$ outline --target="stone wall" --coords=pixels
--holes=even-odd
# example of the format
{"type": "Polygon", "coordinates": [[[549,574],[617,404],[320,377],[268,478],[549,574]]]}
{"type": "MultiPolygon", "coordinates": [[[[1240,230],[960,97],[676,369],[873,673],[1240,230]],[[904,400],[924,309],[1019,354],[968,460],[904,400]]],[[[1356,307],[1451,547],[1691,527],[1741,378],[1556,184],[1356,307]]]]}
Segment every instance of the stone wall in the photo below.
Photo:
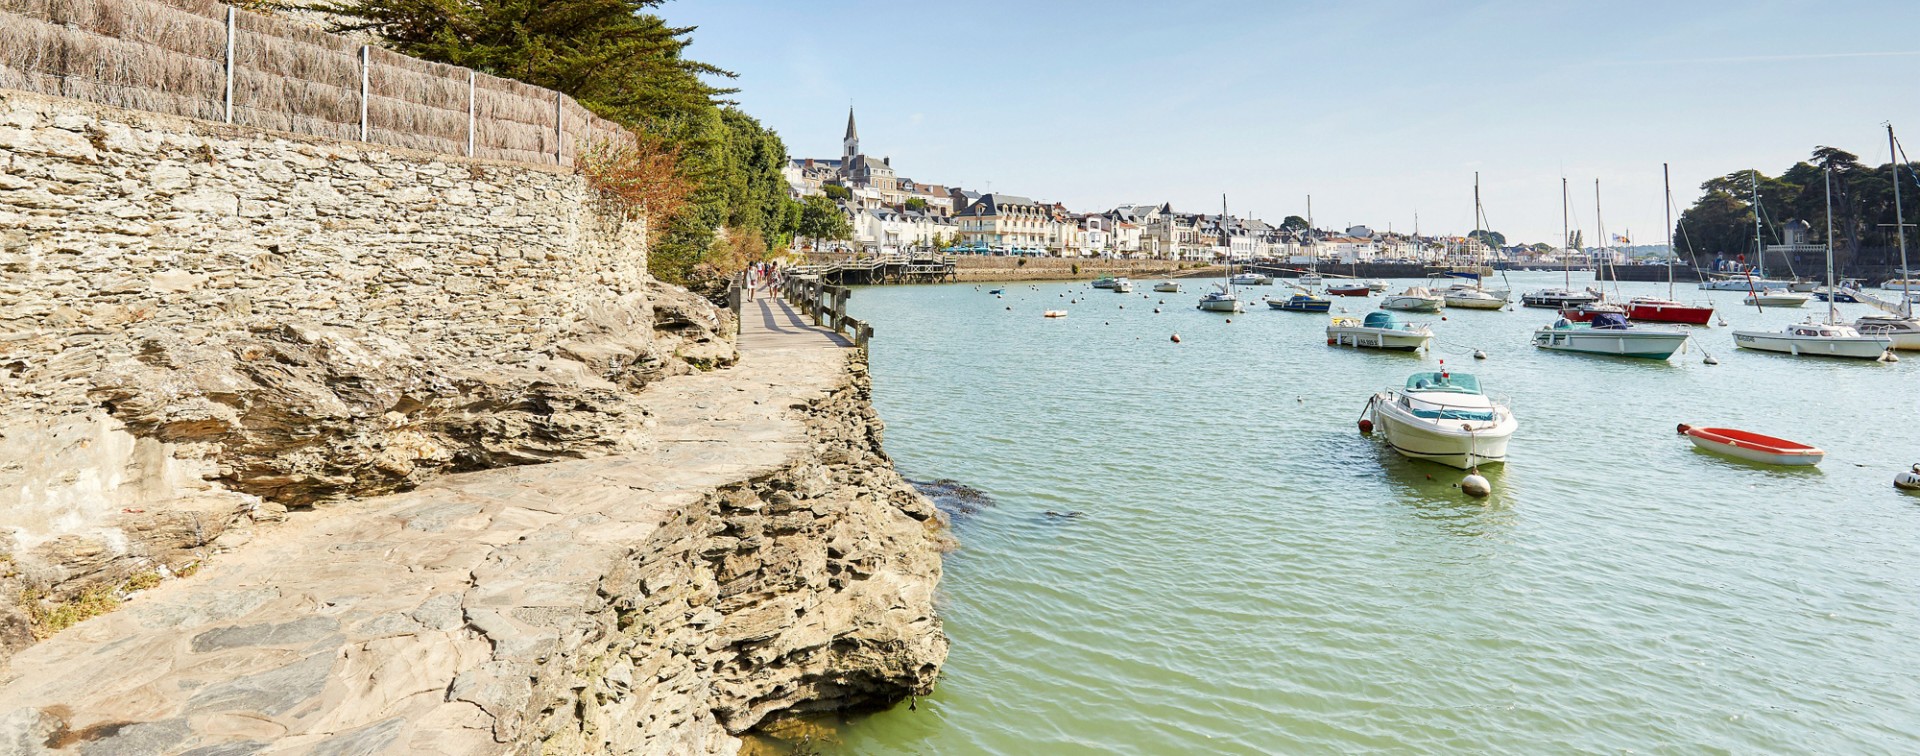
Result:
{"type": "Polygon", "coordinates": [[[661,376],[727,364],[734,358],[729,314],[647,276],[643,223],[596,204],[582,177],[550,168],[454,158],[245,129],[0,90],[0,534],[0,557],[0,657],[22,642],[3,600],[24,590],[56,593],[202,557],[227,526],[342,496],[404,490],[440,473],[618,452],[642,443],[642,414],[630,404],[636,389],[661,376]],[[164,531],[166,545],[138,535],[164,531]]]}

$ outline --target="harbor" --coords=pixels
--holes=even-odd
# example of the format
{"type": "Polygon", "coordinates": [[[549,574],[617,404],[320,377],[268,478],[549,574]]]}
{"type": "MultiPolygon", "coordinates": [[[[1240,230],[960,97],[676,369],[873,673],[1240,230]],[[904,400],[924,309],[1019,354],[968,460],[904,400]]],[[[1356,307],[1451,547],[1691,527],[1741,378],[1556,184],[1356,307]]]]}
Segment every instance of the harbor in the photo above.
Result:
{"type": "MultiPolygon", "coordinates": [[[[1618,751],[1658,742],[1737,752],[1789,750],[1904,751],[1920,734],[1908,713],[1920,705],[1920,621],[1909,588],[1920,571],[1920,502],[1889,484],[1916,461],[1919,363],[1801,358],[1734,348],[1732,330],[1779,328],[1822,312],[1741,307],[1737,294],[1677,286],[1676,299],[1712,303],[1717,318],[1668,360],[1628,359],[1539,350],[1530,337],[1558,314],[1517,305],[1518,292],[1562,285],[1561,272],[1512,272],[1513,309],[1399,315],[1434,332],[1431,350],[1399,353],[1325,344],[1331,319],[1371,313],[1382,297],[1339,298],[1326,316],[1252,307],[1233,316],[1194,309],[1207,280],[1188,281],[1184,293],[1108,292],[1081,282],[1031,284],[856,288],[849,308],[878,331],[869,358],[889,452],[907,477],[979,489],[954,519],[963,547],[947,558],[945,612],[954,652],[939,689],[915,707],[826,722],[841,753],[1123,751],[1146,742],[1168,752],[1528,752],[1547,742],[1571,751],[1618,751]],[[1441,369],[1475,376],[1486,393],[1506,398],[1519,421],[1503,464],[1481,466],[1493,489],[1486,499],[1464,495],[1456,468],[1405,458],[1354,426],[1372,393],[1441,369]],[[1675,431],[1677,423],[1750,429],[1819,446],[1828,456],[1819,467],[1771,467],[1701,450],[1675,431]]],[[[1666,284],[1621,282],[1621,298],[1667,296],[1666,284]]],[[[1237,288],[1250,306],[1291,291],[1277,285],[1237,288]]],[[[1615,289],[1576,272],[1572,288],[1615,289]]],[[[1840,304],[1843,320],[1872,313],[1865,305],[1840,304]]],[[[1428,283],[1397,278],[1390,292],[1428,283]]]]}

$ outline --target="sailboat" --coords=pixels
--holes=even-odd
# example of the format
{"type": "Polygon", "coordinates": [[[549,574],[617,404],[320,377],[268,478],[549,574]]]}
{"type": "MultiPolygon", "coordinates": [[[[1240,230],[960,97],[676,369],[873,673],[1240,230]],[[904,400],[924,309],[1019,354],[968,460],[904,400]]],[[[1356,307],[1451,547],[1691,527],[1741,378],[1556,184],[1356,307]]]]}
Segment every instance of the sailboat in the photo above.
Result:
{"type": "MultiPolygon", "coordinates": [[[[1232,274],[1233,258],[1229,253],[1228,262],[1228,277],[1221,283],[1215,285],[1215,289],[1202,295],[1196,308],[1205,311],[1233,313],[1243,312],[1242,306],[1234,290],[1232,274]]],[[[1222,196],[1222,219],[1227,215],[1226,196],[1222,196]]]]}
{"type": "Polygon", "coordinates": [[[1474,188],[1475,212],[1475,232],[1469,237],[1470,243],[1476,242],[1473,271],[1469,273],[1451,271],[1445,275],[1456,278],[1466,278],[1472,282],[1455,282],[1440,293],[1446,306],[1453,308],[1495,310],[1505,307],[1510,291],[1485,289],[1482,283],[1482,271],[1484,264],[1485,237],[1481,235],[1483,212],[1480,197],[1478,172],[1476,170],[1474,188]]]}
{"type": "Polygon", "coordinates": [[[1767,280],[1764,273],[1765,257],[1765,246],[1762,234],[1761,213],[1763,209],[1757,191],[1757,173],[1750,170],[1750,182],[1755,220],[1755,242],[1759,273],[1757,278],[1750,270],[1743,279],[1724,279],[1700,284],[1704,290],[1709,288],[1708,283],[1716,284],[1714,288],[1749,291],[1749,296],[1742,301],[1757,308],[1772,307],[1802,307],[1812,298],[1808,295],[1791,290],[1789,283],[1767,280]]]}
{"type": "Polygon", "coordinates": [[[1559,309],[1577,306],[1597,301],[1598,297],[1587,291],[1576,291],[1571,288],[1570,274],[1571,244],[1572,240],[1570,226],[1568,219],[1568,195],[1567,180],[1563,177],[1563,246],[1561,258],[1563,265],[1563,287],[1556,289],[1549,288],[1528,292],[1522,295],[1522,305],[1532,307],[1559,309]]]}
{"type": "Polygon", "coordinates": [[[1673,246],[1672,230],[1673,226],[1670,176],[1667,164],[1663,163],[1663,184],[1665,188],[1666,218],[1668,297],[1664,299],[1653,297],[1636,297],[1629,301],[1625,311],[1629,319],[1645,321],[1705,325],[1709,323],[1713,312],[1712,306],[1691,306],[1675,301],[1674,266],[1675,250],[1673,246]]]}
{"type": "Polygon", "coordinates": [[[1902,162],[1902,154],[1889,123],[1887,127],[1893,160],[1893,177],[1897,233],[1901,262],[1901,276],[1897,290],[1903,292],[1899,305],[1891,306],[1873,297],[1861,294],[1861,299],[1883,310],[1884,314],[1863,316],[1855,321],[1854,327],[1865,334],[1889,337],[1893,349],[1920,350],[1920,320],[1914,317],[1915,288],[1920,288],[1920,279],[1913,278],[1907,266],[1905,228],[1900,186],[1899,168],[1902,162]]]}
{"type": "MultiPolygon", "coordinates": [[[[1825,322],[1811,320],[1790,325],[1782,331],[1734,331],[1735,342],[1738,347],[1791,354],[1795,356],[1821,356],[1866,359],[1881,359],[1891,347],[1891,339],[1883,335],[1864,335],[1852,326],[1838,323],[1834,302],[1828,301],[1828,313],[1825,322]]],[[[1826,170],[1826,201],[1827,223],[1826,246],[1826,278],[1829,289],[1834,285],[1831,170],[1830,165],[1826,170]]]]}
{"type": "Polygon", "coordinates": [[[1300,275],[1296,281],[1297,285],[1303,287],[1313,287],[1322,285],[1323,280],[1317,271],[1319,257],[1317,249],[1314,245],[1311,233],[1313,229],[1311,194],[1307,198],[1308,241],[1310,270],[1300,275]]]}

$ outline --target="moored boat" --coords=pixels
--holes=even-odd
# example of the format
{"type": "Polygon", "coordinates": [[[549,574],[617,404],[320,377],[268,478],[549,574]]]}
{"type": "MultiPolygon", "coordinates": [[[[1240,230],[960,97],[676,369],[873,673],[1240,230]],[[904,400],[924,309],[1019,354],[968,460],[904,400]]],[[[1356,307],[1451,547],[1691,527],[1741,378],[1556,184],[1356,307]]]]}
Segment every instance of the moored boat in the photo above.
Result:
{"type": "Polygon", "coordinates": [[[1296,281],[1297,285],[1310,287],[1322,285],[1323,281],[1322,277],[1318,274],[1313,272],[1309,272],[1300,276],[1296,281]]]}
{"type": "Polygon", "coordinates": [[[1687,330],[1665,327],[1633,326],[1620,313],[1597,313],[1589,326],[1578,326],[1564,318],[1551,326],[1536,329],[1533,340],[1535,347],[1552,350],[1625,357],[1666,360],[1682,347],[1690,336],[1687,330]]]}
{"type": "Polygon", "coordinates": [[[1271,277],[1256,273],[1250,272],[1242,272],[1231,276],[1232,283],[1237,286],[1248,286],[1271,285],[1273,281],[1271,277]]]}
{"type": "Polygon", "coordinates": [[[1244,311],[1236,295],[1227,284],[1217,284],[1215,290],[1203,294],[1198,303],[1197,308],[1204,311],[1238,313],[1244,311]]]}
{"type": "Polygon", "coordinates": [[[1734,331],[1735,345],[1742,348],[1790,354],[1796,356],[1818,356],[1863,359],[1879,359],[1892,346],[1892,340],[1884,335],[1866,335],[1851,326],[1810,321],[1792,324],[1782,331],[1734,331]]]}
{"type": "Polygon", "coordinates": [[[1714,310],[1711,306],[1699,305],[1689,305],[1671,300],[1654,297],[1637,297],[1629,301],[1625,309],[1627,317],[1632,320],[1654,322],[1705,325],[1709,323],[1714,310]]]}
{"type": "Polygon", "coordinates": [[[1164,281],[1156,284],[1152,287],[1153,292],[1170,293],[1179,293],[1181,290],[1181,286],[1178,282],[1168,281],[1164,281]]]}
{"type": "Polygon", "coordinates": [[[1120,277],[1115,279],[1110,289],[1116,293],[1130,293],[1132,290],[1132,285],[1129,279],[1124,277],[1120,277]]]}
{"type": "Polygon", "coordinates": [[[1588,291],[1579,291],[1563,288],[1549,288],[1523,293],[1522,304],[1527,307],[1558,309],[1565,309],[1599,301],[1600,297],[1588,291]]]}
{"type": "Polygon", "coordinates": [[[1812,299],[1811,295],[1785,291],[1778,288],[1753,292],[1743,299],[1744,304],[1765,307],[1802,307],[1812,299]]]}
{"type": "Polygon", "coordinates": [[[1405,457],[1434,461],[1465,470],[1486,463],[1504,463],[1509,441],[1518,424],[1508,407],[1483,393],[1474,375],[1452,374],[1443,369],[1437,372],[1414,373],[1403,386],[1375,393],[1367,405],[1375,427],[1383,433],[1389,446],[1405,457]]]}
{"type": "Polygon", "coordinates": [[[1414,286],[1399,294],[1386,296],[1379,305],[1383,309],[1422,312],[1440,312],[1445,300],[1424,287],[1414,286]]]}
{"type": "Polygon", "coordinates": [[[1729,428],[1703,428],[1680,424],[1677,430],[1701,449],[1764,464],[1799,466],[1816,465],[1823,460],[1825,452],[1816,447],[1780,438],[1729,428]]]}
{"type": "Polygon", "coordinates": [[[1474,287],[1457,286],[1444,291],[1442,296],[1445,307],[1466,309],[1495,310],[1504,308],[1508,303],[1507,299],[1497,296],[1491,292],[1474,287]]]}
{"type": "Polygon", "coordinates": [[[1116,284],[1118,279],[1110,276],[1103,276],[1092,281],[1091,286],[1098,289],[1112,289],[1116,284]]]}
{"type": "Polygon", "coordinates": [[[1910,316],[1884,314],[1865,315],[1854,322],[1853,327],[1863,335],[1887,337],[1890,342],[1890,348],[1898,350],[1920,350],[1920,320],[1910,316]]]}
{"type": "Polygon", "coordinates": [[[1598,315],[1603,314],[1625,315],[1625,309],[1612,303],[1601,300],[1582,304],[1560,310],[1560,316],[1570,321],[1583,323],[1590,322],[1598,315]]]}
{"type": "Polygon", "coordinates": [[[1327,294],[1339,296],[1366,297],[1372,292],[1367,283],[1358,281],[1347,281],[1328,285],[1325,290],[1327,294]]]}
{"type": "Polygon", "coordinates": [[[1400,322],[1393,313],[1384,311],[1368,313],[1363,319],[1343,317],[1335,318],[1326,330],[1327,344],[1404,351],[1415,351],[1429,346],[1433,338],[1432,330],[1426,326],[1400,322]]]}
{"type": "Polygon", "coordinates": [[[1267,303],[1270,308],[1285,311],[1323,313],[1329,312],[1331,307],[1331,300],[1302,291],[1284,300],[1268,299],[1267,303]]]}
{"type": "Polygon", "coordinates": [[[1699,286],[1701,290],[1746,292],[1767,289],[1789,290],[1793,282],[1766,278],[1749,272],[1749,273],[1721,276],[1700,282],[1699,286]]]}
{"type": "Polygon", "coordinates": [[[1365,283],[1370,291],[1376,293],[1383,293],[1389,288],[1389,284],[1385,281],[1376,279],[1370,279],[1365,283]]]}

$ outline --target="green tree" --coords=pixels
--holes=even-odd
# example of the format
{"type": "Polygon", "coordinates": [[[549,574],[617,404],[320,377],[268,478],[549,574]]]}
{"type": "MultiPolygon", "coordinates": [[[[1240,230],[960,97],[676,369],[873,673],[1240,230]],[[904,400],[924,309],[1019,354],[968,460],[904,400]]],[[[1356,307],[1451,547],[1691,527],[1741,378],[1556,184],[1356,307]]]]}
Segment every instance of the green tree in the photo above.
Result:
{"type": "Polygon", "coordinates": [[[823,184],[822,191],[827,198],[838,201],[849,200],[853,197],[850,189],[844,186],[833,184],[823,184]]]}
{"type": "Polygon", "coordinates": [[[1309,223],[1303,218],[1297,215],[1289,215],[1284,219],[1280,225],[1281,230],[1297,232],[1305,230],[1309,228],[1309,223]]]}
{"type": "Polygon", "coordinates": [[[1504,247],[1506,240],[1503,234],[1494,231],[1486,230],[1476,230],[1469,233],[1468,239],[1479,239],[1483,244],[1496,249],[1504,247]]]}
{"type": "Polygon", "coordinates": [[[803,198],[797,226],[797,235],[802,238],[816,240],[844,240],[852,237],[851,225],[846,216],[833,201],[823,196],[814,195],[803,198]]]}
{"type": "Polygon", "coordinates": [[[907,198],[904,204],[907,209],[915,211],[924,212],[928,209],[928,204],[925,199],[917,197],[907,198]]]}

